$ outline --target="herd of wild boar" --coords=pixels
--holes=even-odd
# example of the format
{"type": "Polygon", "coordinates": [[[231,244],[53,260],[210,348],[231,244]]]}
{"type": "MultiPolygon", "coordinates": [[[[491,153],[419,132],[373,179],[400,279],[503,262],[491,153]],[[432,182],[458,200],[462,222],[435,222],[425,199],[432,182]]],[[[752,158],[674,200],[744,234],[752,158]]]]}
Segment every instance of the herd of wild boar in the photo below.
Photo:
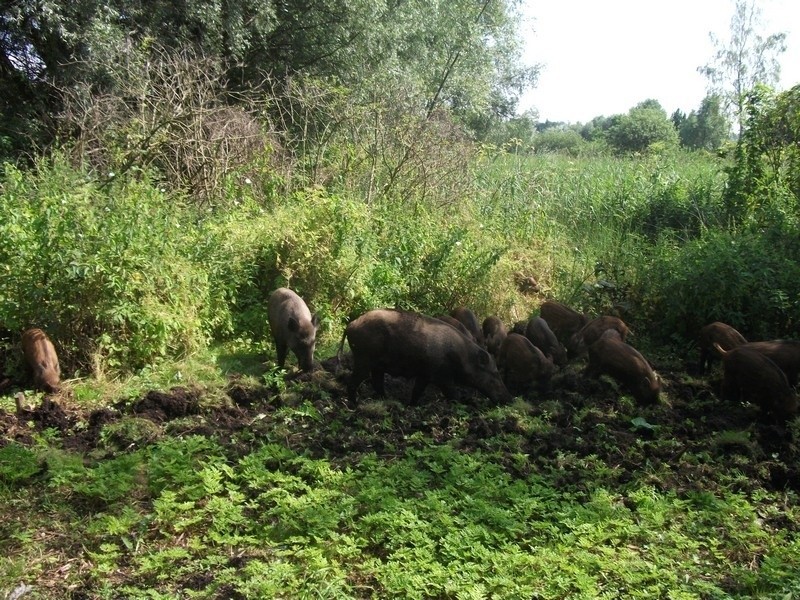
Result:
{"type": "MultiPolygon", "coordinates": [[[[585,376],[596,377],[605,374],[619,382],[641,405],[657,403],[662,383],[646,358],[627,341],[631,331],[618,316],[601,316],[593,319],[561,303],[547,300],[541,306],[539,315],[518,323],[509,330],[497,316],[489,316],[481,323],[472,310],[462,307],[436,317],[395,309],[370,309],[347,325],[340,346],[340,352],[346,338],[352,354],[352,370],[347,387],[348,401],[355,402],[362,383],[368,378],[377,396],[384,395],[385,374],[414,379],[410,403],[417,404],[429,383],[434,383],[451,399],[458,385],[475,389],[496,403],[509,402],[513,396],[533,388],[546,391],[554,374],[572,360],[586,359],[585,376]]],[[[698,339],[700,353],[699,370],[702,375],[715,358],[723,361],[722,397],[729,401],[749,401],[759,406],[765,418],[782,421],[795,417],[799,407],[794,390],[800,371],[800,341],[784,340],[749,342],[731,326],[715,321],[702,329],[698,339]]],[[[319,322],[299,295],[285,287],[272,292],[268,302],[268,319],[276,351],[278,366],[283,367],[290,349],[302,371],[311,371],[319,322]]],[[[41,329],[29,329],[22,335],[22,348],[36,386],[48,392],[57,392],[60,382],[59,364],[53,344],[41,329]]]]}
{"type": "MultiPolygon", "coordinates": [[[[429,382],[437,385],[451,399],[457,386],[473,388],[495,402],[508,402],[513,395],[534,388],[546,391],[555,372],[574,359],[586,358],[585,376],[596,377],[605,374],[620,382],[641,405],[657,403],[662,383],[646,358],[626,341],[631,331],[618,316],[600,316],[593,319],[559,302],[545,301],[541,306],[539,315],[515,324],[510,331],[497,316],[489,316],[482,322],[465,306],[435,317],[396,309],[373,309],[347,324],[339,349],[347,339],[354,363],[347,388],[348,399],[353,403],[363,382],[368,379],[377,395],[383,396],[385,374],[414,379],[410,402],[417,404],[429,382]]],[[[722,392],[724,399],[752,401],[770,418],[784,420],[797,415],[797,399],[792,388],[800,371],[800,342],[784,340],[750,343],[734,328],[716,321],[699,332],[700,370],[703,374],[712,360],[721,357],[724,367],[722,392]]],[[[270,321],[280,366],[284,364],[287,346],[293,350],[302,369],[309,371],[313,354],[317,324],[301,297],[282,287],[270,298],[270,321]]]]}

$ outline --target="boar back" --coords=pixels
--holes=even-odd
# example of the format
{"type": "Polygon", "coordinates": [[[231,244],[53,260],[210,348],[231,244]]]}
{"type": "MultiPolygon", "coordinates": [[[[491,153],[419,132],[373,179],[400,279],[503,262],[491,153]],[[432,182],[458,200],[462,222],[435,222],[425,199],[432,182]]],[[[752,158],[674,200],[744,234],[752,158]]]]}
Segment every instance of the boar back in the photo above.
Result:
{"type": "Polygon", "coordinates": [[[768,340],[770,341],[749,342],[743,345],[758,352],[771,359],[786,375],[790,385],[796,385],[798,380],[798,373],[800,373],[800,341],[794,340],[768,340]]]}
{"type": "Polygon", "coordinates": [[[555,364],[562,366],[567,362],[567,354],[565,349],[558,340],[554,333],[544,319],[540,317],[532,317],[528,322],[525,332],[525,336],[531,341],[533,345],[540,349],[546,356],[550,356],[555,364]]]}
{"type": "Polygon", "coordinates": [[[606,331],[610,329],[617,331],[621,340],[625,342],[630,331],[626,324],[619,317],[609,316],[600,316],[590,321],[582,328],[577,333],[572,336],[568,349],[571,356],[580,356],[586,353],[588,347],[597,342],[604,333],[606,331]]]}
{"type": "Polygon", "coordinates": [[[773,360],[746,344],[737,347],[726,353],[720,348],[716,349],[723,354],[723,381],[722,394],[724,399],[735,401],[745,400],[757,404],[765,415],[770,415],[779,420],[791,419],[797,414],[798,406],[797,398],[789,385],[786,375],[773,360]]]}
{"type": "Polygon", "coordinates": [[[610,329],[603,333],[597,341],[588,347],[589,362],[585,372],[589,376],[597,376],[607,374],[625,386],[639,403],[650,404],[657,402],[661,388],[661,382],[648,362],[639,351],[624,342],[619,331],[615,329],[610,329]]]}
{"type": "Polygon", "coordinates": [[[434,382],[452,399],[456,385],[474,388],[496,402],[507,402],[512,398],[502,381],[492,358],[485,350],[451,326],[438,319],[417,313],[388,309],[376,309],[363,314],[348,325],[345,332],[353,357],[353,370],[348,386],[348,399],[355,402],[358,388],[363,381],[371,376],[374,389],[378,395],[384,395],[384,374],[406,377],[415,379],[410,403],[417,404],[428,383],[434,382]]]}
{"type": "Polygon", "coordinates": [[[731,326],[717,321],[704,326],[700,331],[698,343],[700,353],[699,366],[698,364],[700,374],[704,373],[714,359],[721,359],[722,355],[713,347],[717,343],[723,350],[728,351],[747,342],[747,341],[741,333],[731,326]]]}
{"type": "Polygon", "coordinates": [[[587,324],[589,320],[587,316],[559,302],[549,300],[542,303],[540,310],[540,315],[547,323],[550,328],[562,344],[568,347],[571,337],[587,324]]]}
{"type": "Polygon", "coordinates": [[[485,343],[483,334],[477,317],[471,309],[461,306],[463,307],[458,307],[451,311],[451,316],[453,317],[462,323],[470,333],[476,343],[485,348],[485,343]]]}
{"type": "Polygon", "coordinates": [[[494,356],[497,357],[503,341],[508,334],[505,324],[496,316],[489,316],[482,322],[482,329],[487,351],[494,356]]]}
{"type": "Polygon", "coordinates": [[[543,390],[547,389],[555,369],[552,359],[548,357],[526,337],[519,334],[509,333],[502,343],[498,355],[498,369],[507,387],[516,391],[523,391],[529,388],[535,383],[543,390]]]}

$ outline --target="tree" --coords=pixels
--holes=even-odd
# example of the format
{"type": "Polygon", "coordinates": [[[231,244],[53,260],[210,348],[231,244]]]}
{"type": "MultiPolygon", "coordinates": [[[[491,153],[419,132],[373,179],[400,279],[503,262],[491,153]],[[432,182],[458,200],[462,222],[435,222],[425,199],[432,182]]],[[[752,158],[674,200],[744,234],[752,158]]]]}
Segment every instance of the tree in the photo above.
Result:
{"type": "Polygon", "coordinates": [[[581,136],[579,132],[573,129],[558,129],[552,128],[539,133],[534,140],[534,145],[536,153],[559,153],[571,156],[578,156],[589,147],[589,143],[581,136]]]}
{"type": "Polygon", "coordinates": [[[241,89],[260,85],[266,74],[288,81],[297,74],[332,80],[369,102],[373,91],[392,87],[399,81],[415,95],[422,111],[429,116],[442,107],[449,109],[481,137],[494,124],[513,115],[519,95],[536,80],[537,68],[521,66],[522,41],[517,0],[454,0],[450,2],[411,2],[359,0],[288,0],[265,2],[258,0],[233,0],[222,2],[187,0],[177,3],[166,0],[76,0],[68,3],[45,0],[37,2],[5,2],[0,8],[0,86],[6,93],[0,103],[0,146],[5,139],[18,140],[22,121],[35,121],[59,112],[59,98],[52,90],[69,88],[80,81],[107,93],[106,85],[120,78],[108,75],[108,69],[120,68],[129,61],[147,61],[149,47],[186,51],[218,61],[226,67],[226,80],[231,88],[241,89]],[[21,114],[16,98],[23,98],[35,114],[21,114]]]}
{"type": "Polygon", "coordinates": [[[678,111],[674,114],[672,120],[679,134],[681,145],[690,149],[704,149],[710,151],[718,149],[726,138],[731,127],[722,109],[722,99],[717,95],[713,94],[704,98],[699,109],[691,112],[687,117],[678,111]]]}
{"type": "Polygon", "coordinates": [[[520,17],[515,0],[454,0],[447,2],[409,2],[375,3],[365,0],[365,6],[377,6],[351,52],[344,56],[336,74],[350,87],[368,89],[387,86],[387,80],[402,81],[418,93],[428,115],[442,107],[450,109],[481,139],[485,139],[492,128],[514,115],[518,96],[535,82],[538,68],[522,65],[522,38],[519,31],[520,17]]]}
{"type": "Polygon", "coordinates": [[[609,145],[621,152],[643,152],[658,144],[668,148],[678,146],[678,134],[663,108],[654,100],[646,100],[630,110],[627,115],[622,115],[610,125],[606,135],[609,145]]]}
{"type": "Polygon", "coordinates": [[[754,223],[758,226],[792,223],[790,230],[796,244],[797,236],[797,224],[800,220],[800,84],[777,95],[765,86],[757,86],[747,96],[744,103],[745,127],[738,141],[733,164],[728,169],[729,182],[725,192],[725,197],[731,217],[740,224],[754,223]],[[793,215],[793,220],[787,215],[793,215]]]}
{"type": "Polygon", "coordinates": [[[708,78],[710,94],[719,94],[723,102],[723,110],[729,114],[734,122],[738,124],[738,134],[742,132],[746,94],[759,83],[773,86],[778,83],[780,74],[779,56],[786,50],[786,33],[775,33],[765,36],[758,32],[761,25],[761,12],[754,0],[736,0],[734,13],[730,22],[730,38],[727,42],[719,39],[711,32],[710,37],[716,49],[716,53],[709,64],[697,69],[708,78]]]}

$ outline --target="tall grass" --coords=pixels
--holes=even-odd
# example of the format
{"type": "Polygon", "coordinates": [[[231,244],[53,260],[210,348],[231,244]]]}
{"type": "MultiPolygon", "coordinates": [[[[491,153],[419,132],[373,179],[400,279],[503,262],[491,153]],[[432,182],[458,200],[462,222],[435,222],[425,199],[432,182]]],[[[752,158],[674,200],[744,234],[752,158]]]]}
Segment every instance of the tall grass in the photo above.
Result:
{"type": "Polygon", "coordinates": [[[705,155],[679,153],[626,158],[610,157],[572,158],[560,155],[505,155],[486,160],[477,175],[484,195],[479,201],[482,217],[514,244],[517,254],[527,254],[539,280],[549,295],[594,311],[607,310],[609,302],[620,301],[633,305],[646,281],[646,271],[663,236],[686,241],[697,237],[707,230],[722,225],[720,198],[724,178],[718,161],[705,155]]]}
{"type": "Polygon", "coordinates": [[[265,309],[268,294],[282,284],[297,289],[323,318],[323,337],[339,338],[346,321],[373,307],[396,306],[436,314],[467,304],[480,315],[496,314],[509,322],[528,317],[544,298],[556,298],[592,313],[623,311],[627,320],[648,322],[663,339],[687,339],[707,320],[718,319],[742,325],[755,314],[762,321],[748,328],[761,335],[792,333],[799,297],[793,246],[782,244],[787,256],[770,252],[781,236],[765,243],[740,243],[733,252],[724,250],[736,241],[725,227],[720,198],[725,179],[718,160],[702,155],[677,154],[626,158],[533,156],[486,155],[473,165],[473,193],[448,203],[404,202],[389,198],[368,202],[345,191],[337,193],[315,186],[265,200],[248,192],[248,185],[230,186],[226,211],[205,211],[140,175],[105,183],[56,159],[42,162],[30,172],[7,168],[0,190],[0,203],[7,218],[0,226],[0,248],[7,277],[0,284],[0,322],[13,331],[36,324],[50,329],[67,352],[67,365],[134,371],[162,357],[176,357],[204,347],[209,341],[237,338],[260,344],[269,339],[265,309]],[[535,294],[518,289],[519,277],[536,279],[541,289],[535,294]]]}

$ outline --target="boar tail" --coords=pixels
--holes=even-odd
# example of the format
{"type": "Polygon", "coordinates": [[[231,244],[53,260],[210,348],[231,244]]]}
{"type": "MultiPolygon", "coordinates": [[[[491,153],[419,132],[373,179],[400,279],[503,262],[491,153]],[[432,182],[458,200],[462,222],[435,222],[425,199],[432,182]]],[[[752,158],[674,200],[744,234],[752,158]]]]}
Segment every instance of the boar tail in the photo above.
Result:
{"type": "Polygon", "coordinates": [[[340,362],[346,335],[347,327],[346,329],[346,326],[343,332],[337,352],[337,358],[340,362]]]}

